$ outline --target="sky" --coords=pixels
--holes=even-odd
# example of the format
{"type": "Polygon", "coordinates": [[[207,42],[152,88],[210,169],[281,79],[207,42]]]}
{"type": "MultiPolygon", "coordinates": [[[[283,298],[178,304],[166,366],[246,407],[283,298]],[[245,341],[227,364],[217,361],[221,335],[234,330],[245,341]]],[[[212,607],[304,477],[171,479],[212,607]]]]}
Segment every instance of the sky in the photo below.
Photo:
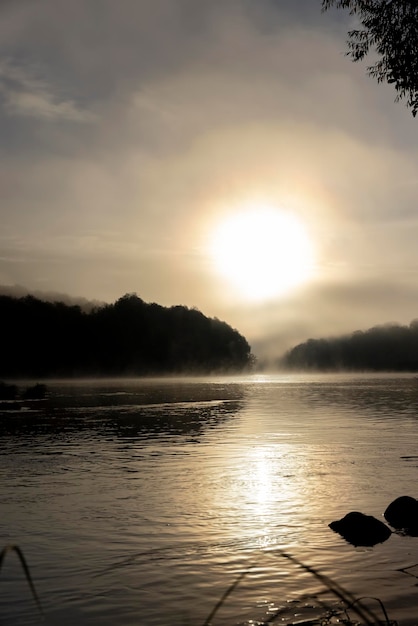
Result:
{"type": "Polygon", "coordinates": [[[2,0],[0,7],[0,214],[0,287],[22,286],[31,292],[56,293],[110,303],[129,292],[165,306],[181,304],[225,321],[245,335],[257,356],[274,358],[286,349],[311,337],[331,336],[390,322],[405,324],[418,317],[418,250],[415,242],[418,223],[418,123],[389,85],[379,85],[366,75],[366,64],[353,64],[345,55],[346,30],[354,25],[349,15],[336,9],[323,14],[318,0],[43,0],[2,0]]]}

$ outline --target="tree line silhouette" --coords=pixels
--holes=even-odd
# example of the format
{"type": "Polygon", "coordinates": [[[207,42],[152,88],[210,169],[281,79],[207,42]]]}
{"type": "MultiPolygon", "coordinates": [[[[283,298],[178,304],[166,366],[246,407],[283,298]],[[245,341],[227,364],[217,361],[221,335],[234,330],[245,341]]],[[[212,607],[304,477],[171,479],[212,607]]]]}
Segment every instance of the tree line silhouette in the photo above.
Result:
{"type": "Polygon", "coordinates": [[[395,324],[388,324],[371,328],[365,331],[357,331],[349,335],[325,339],[311,339],[294,347],[286,353],[281,361],[281,365],[290,368],[326,370],[344,369],[349,370],[390,371],[418,371],[418,320],[413,320],[408,327],[395,324]]]}
{"type": "Polygon", "coordinates": [[[95,308],[89,312],[84,311],[78,306],[65,304],[61,302],[46,302],[31,296],[19,298],[0,296],[0,311],[2,322],[2,342],[0,366],[0,376],[5,378],[89,376],[156,375],[178,373],[212,373],[240,371],[250,368],[254,359],[249,344],[241,334],[226,323],[215,318],[208,318],[199,311],[182,306],[164,307],[154,303],[146,303],[135,294],[126,294],[114,303],[95,308]]]}

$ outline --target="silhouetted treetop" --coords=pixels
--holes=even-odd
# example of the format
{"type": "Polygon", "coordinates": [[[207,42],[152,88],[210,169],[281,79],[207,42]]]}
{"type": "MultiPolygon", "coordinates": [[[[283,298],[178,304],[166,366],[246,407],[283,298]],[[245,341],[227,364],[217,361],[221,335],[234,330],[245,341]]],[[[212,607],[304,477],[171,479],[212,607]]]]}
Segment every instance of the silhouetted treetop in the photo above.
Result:
{"type": "Polygon", "coordinates": [[[375,63],[367,68],[370,76],[376,78],[378,82],[387,82],[393,85],[398,94],[396,99],[407,98],[407,106],[411,108],[414,118],[418,111],[418,0],[322,0],[322,6],[324,11],[333,6],[347,10],[359,20],[362,27],[348,31],[348,54],[354,62],[362,60],[371,52],[376,52],[379,58],[375,63]]]}
{"type": "Polygon", "coordinates": [[[393,324],[373,327],[365,331],[357,331],[349,335],[324,339],[311,339],[296,346],[285,354],[281,364],[287,367],[301,369],[332,370],[341,369],[379,371],[418,371],[418,320],[413,320],[409,326],[404,326],[393,324]]]}
{"type": "Polygon", "coordinates": [[[31,296],[20,298],[0,296],[0,312],[3,323],[2,358],[0,362],[0,377],[96,375],[140,375],[196,372],[201,373],[239,371],[250,367],[253,360],[250,348],[245,338],[237,331],[224,322],[204,316],[200,311],[181,306],[167,308],[154,303],[148,304],[135,294],[127,294],[114,303],[98,307],[89,312],[82,311],[79,306],[68,306],[62,303],[45,302],[31,296]]]}

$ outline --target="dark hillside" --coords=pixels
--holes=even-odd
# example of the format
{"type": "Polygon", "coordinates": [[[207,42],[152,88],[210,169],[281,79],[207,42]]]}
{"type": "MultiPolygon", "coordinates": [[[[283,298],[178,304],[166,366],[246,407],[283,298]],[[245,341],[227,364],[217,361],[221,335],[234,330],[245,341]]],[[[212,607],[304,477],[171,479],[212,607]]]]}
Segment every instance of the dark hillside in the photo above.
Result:
{"type": "Polygon", "coordinates": [[[281,363],[286,367],[302,369],[333,370],[340,369],[378,371],[418,371],[418,320],[414,320],[409,326],[402,326],[395,324],[374,327],[364,331],[357,331],[350,335],[333,338],[321,339],[311,339],[298,345],[286,353],[281,363]]]}
{"type": "Polygon", "coordinates": [[[153,374],[231,372],[244,370],[251,366],[253,358],[246,339],[227,324],[215,318],[208,318],[199,311],[182,306],[166,308],[154,303],[148,304],[135,295],[125,295],[113,304],[106,305],[84,313],[79,306],[69,306],[59,302],[45,302],[31,296],[20,298],[0,296],[0,311],[3,333],[0,367],[0,378],[23,377],[37,377],[149,375],[153,374]]]}

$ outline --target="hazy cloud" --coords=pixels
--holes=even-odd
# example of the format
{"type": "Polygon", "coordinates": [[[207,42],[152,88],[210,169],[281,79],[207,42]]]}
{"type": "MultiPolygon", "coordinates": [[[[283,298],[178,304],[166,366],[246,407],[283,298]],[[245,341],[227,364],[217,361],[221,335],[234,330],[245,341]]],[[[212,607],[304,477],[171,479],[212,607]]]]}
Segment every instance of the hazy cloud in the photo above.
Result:
{"type": "Polygon", "coordinates": [[[284,0],[218,0],[208,3],[191,0],[129,0],[94,2],[53,0],[3,3],[0,9],[0,173],[2,236],[0,240],[0,282],[109,301],[134,290],[147,301],[200,307],[204,313],[226,319],[264,350],[276,350],[310,336],[348,330],[391,320],[408,321],[418,303],[414,285],[418,261],[414,234],[418,225],[416,207],[417,127],[408,111],[395,101],[391,87],[375,85],[366,75],[363,67],[351,64],[343,55],[347,25],[343,12],[320,14],[320,2],[284,0]],[[233,301],[229,288],[216,275],[204,244],[207,229],[229,209],[256,194],[297,213],[307,225],[317,251],[317,275],[310,288],[255,307],[243,301],[233,301]]]}
{"type": "Polygon", "coordinates": [[[50,85],[45,81],[30,74],[28,69],[16,66],[9,62],[3,61],[0,64],[0,92],[6,112],[11,115],[25,115],[33,117],[48,118],[52,120],[90,121],[92,117],[89,113],[78,108],[73,101],[60,99],[54,94],[50,85]]]}

